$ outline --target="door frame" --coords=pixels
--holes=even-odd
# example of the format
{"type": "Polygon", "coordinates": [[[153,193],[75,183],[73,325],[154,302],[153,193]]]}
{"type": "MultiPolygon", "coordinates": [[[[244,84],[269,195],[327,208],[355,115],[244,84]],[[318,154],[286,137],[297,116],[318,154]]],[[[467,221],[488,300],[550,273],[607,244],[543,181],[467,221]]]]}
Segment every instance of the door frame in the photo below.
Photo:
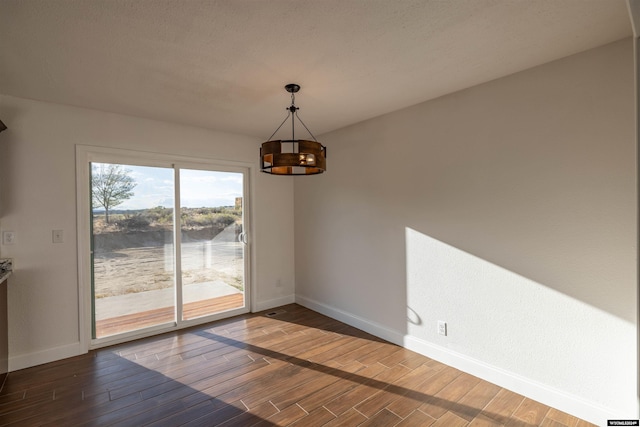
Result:
{"type": "Polygon", "coordinates": [[[178,155],[84,145],[76,145],[76,187],[78,279],[79,337],[81,348],[85,351],[185,328],[240,314],[251,312],[254,304],[255,280],[253,272],[255,268],[255,247],[252,243],[252,228],[253,210],[250,204],[253,198],[252,183],[254,179],[255,167],[254,163],[224,160],[212,158],[200,158],[178,155]],[[91,324],[92,320],[91,259],[91,232],[90,215],[91,211],[90,166],[91,162],[119,163],[124,164],[131,163],[142,166],[171,167],[174,171],[184,168],[243,173],[243,230],[248,237],[244,253],[245,281],[245,307],[195,319],[160,325],[96,340],[92,338],[91,324]]]}

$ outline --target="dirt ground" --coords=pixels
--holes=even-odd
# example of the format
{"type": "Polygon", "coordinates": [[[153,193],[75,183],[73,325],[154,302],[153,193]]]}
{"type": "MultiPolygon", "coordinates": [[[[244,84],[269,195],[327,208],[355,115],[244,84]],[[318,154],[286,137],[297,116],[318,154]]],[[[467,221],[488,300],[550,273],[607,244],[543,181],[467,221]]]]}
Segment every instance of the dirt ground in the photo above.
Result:
{"type": "MultiPolygon", "coordinates": [[[[96,252],[94,256],[94,277],[95,297],[99,298],[171,287],[174,283],[173,274],[173,244],[164,246],[120,249],[107,252],[96,252]]],[[[182,246],[182,280],[184,285],[220,280],[243,291],[243,280],[244,263],[243,258],[243,246],[236,242],[223,242],[205,241],[185,243],[182,246]]]]}

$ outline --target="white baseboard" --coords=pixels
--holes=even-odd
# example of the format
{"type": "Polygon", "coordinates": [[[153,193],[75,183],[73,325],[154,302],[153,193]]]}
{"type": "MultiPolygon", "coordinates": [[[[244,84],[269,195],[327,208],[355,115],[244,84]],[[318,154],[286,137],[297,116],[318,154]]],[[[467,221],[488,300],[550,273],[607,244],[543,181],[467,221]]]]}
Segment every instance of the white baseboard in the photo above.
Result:
{"type": "Polygon", "coordinates": [[[300,295],[296,295],[296,303],[393,343],[401,346],[512,391],[562,411],[600,426],[607,425],[607,419],[620,419],[620,414],[581,398],[483,362],[415,337],[403,334],[397,331],[391,330],[377,323],[300,295]]]}
{"type": "Polygon", "coordinates": [[[292,294],[285,296],[281,297],[263,301],[255,301],[253,309],[252,307],[252,312],[257,312],[270,309],[281,306],[294,303],[295,301],[295,296],[292,294]]]}
{"type": "Polygon", "coordinates": [[[404,347],[438,361],[529,398],[600,426],[606,426],[608,419],[620,419],[620,414],[576,396],[564,392],[536,381],[485,363],[478,360],[412,336],[406,335],[404,341],[404,347]]]}
{"type": "Polygon", "coordinates": [[[404,335],[396,331],[390,329],[380,324],[360,317],[300,295],[296,295],[295,298],[296,303],[332,318],[357,328],[395,344],[402,346],[404,345],[403,339],[404,335]]]}
{"type": "Polygon", "coordinates": [[[10,355],[8,363],[9,363],[9,372],[15,371],[51,362],[83,354],[87,352],[82,346],[80,342],[70,344],[30,353],[17,355],[10,355]]]}
{"type": "MultiPolygon", "coordinates": [[[[86,348],[79,342],[71,344],[65,345],[35,352],[16,355],[10,355],[9,360],[9,372],[15,371],[59,360],[83,354],[87,352],[86,348]]],[[[289,295],[264,301],[259,301],[255,303],[254,312],[271,309],[272,308],[294,303],[295,299],[295,295],[289,295]]]]}

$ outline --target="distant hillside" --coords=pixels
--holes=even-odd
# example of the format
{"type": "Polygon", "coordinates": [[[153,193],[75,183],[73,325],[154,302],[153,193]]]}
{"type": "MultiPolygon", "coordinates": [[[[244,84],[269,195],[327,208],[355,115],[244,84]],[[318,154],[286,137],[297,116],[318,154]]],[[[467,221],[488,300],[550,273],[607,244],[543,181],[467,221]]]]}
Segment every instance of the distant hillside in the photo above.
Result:
{"type": "MultiPolygon", "coordinates": [[[[173,209],[159,206],[151,209],[133,210],[110,210],[110,222],[106,224],[104,210],[93,210],[93,230],[94,234],[123,232],[128,231],[136,231],[171,230],[173,225],[173,209]]],[[[213,208],[181,208],[180,215],[181,230],[197,230],[206,228],[223,229],[229,225],[242,222],[242,211],[233,207],[217,207],[213,208]]]]}

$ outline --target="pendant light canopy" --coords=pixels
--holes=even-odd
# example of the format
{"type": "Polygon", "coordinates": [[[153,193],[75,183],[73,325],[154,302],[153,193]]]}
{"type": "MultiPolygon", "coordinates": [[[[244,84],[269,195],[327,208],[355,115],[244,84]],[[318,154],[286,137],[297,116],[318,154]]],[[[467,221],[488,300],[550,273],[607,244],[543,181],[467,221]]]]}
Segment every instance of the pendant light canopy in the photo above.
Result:
{"type": "Polygon", "coordinates": [[[263,143],[260,150],[261,172],[277,175],[311,175],[323,173],[326,169],[326,147],[319,143],[299,117],[297,112],[299,108],[295,106],[295,94],[300,90],[300,86],[296,84],[287,84],[284,89],[291,94],[291,106],[287,108],[288,112],[285,119],[271,136],[268,141],[263,143]],[[290,140],[270,140],[289,118],[291,122],[292,135],[290,140]],[[295,118],[299,121],[311,136],[313,141],[309,140],[295,139],[295,118]]]}

